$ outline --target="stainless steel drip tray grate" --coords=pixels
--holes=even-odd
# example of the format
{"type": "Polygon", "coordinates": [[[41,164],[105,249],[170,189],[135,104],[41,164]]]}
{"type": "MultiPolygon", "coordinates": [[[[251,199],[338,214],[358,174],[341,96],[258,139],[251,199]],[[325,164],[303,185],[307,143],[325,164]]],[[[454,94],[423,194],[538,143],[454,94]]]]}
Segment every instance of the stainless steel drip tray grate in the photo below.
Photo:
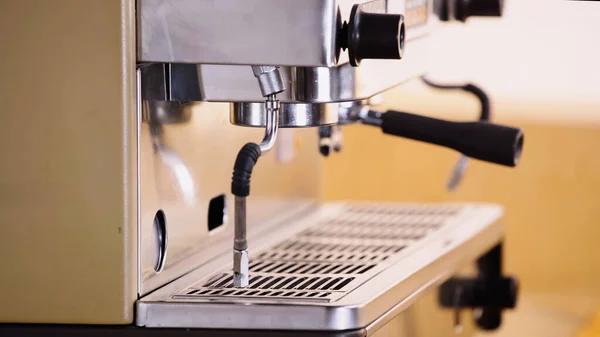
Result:
{"type": "MultiPolygon", "coordinates": [[[[355,328],[376,319],[376,313],[384,314],[404,298],[432,280],[425,277],[417,287],[403,284],[402,280],[419,272],[494,225],[502,213],[501,208],[491,205],[422,205],[357,203],[325,205],[315,212],[293,223],[280,224],[281,232],[272,233],[262,241],[251,240],[249,286],[241,290],[232,286],[231,261],[226,255],[178,280],[141,300],[138,307],[142,316],[141,325],[229,328],[237,324],[241,328],[297,329],[300,323],[290,321],[294,315],[309,314],[315,324],[305,324],[302,329],[338,330],[355,328]],[[184,308],[188,320],[164,322],[166,316],[173,317],[173,312],[163,312],[168,308],[184,308]],[[349,317],[331,323],[332,310],[349,317]],[[249,317],[253,312],[257,315],[266,315],[270,318],[264,322],[249,317]],[[368,314],[356,314],[353,310],[367,310],[368,314]],[[189,321],[190,315],[197,317],[196,321],[189,321]],[[256,305],[248,312],[247,305],[256,305]]],[[[437,274],[445,274],[457,264],[449,261],[447,266],[441,266],[437,274]]],[[[497,241],[502,231],[496,225],[493,240],[497,241]]]]}
{"type": "Polygon", "coordinates": [[[344,293],[342,289],[354,280],[355,277],[316,276],[318,277],[260,275],[251,276],[248,287],[244,289],[233,288],[232,279],[231,274],[225,274],[215,277],[198,289],[187,289],[185,293],[174,296],[180,298],[201,296],[207,298],[219,299],[221,297],[260,300],[278,299],[283,300],[289,299],[316,302],[332,300],[340,296],[344,293]]]}

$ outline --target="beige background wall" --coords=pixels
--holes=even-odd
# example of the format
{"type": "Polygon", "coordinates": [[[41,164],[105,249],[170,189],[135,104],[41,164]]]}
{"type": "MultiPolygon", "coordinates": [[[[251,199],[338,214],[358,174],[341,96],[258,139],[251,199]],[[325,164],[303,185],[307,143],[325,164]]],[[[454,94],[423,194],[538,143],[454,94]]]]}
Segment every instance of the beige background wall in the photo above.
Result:
{"type": "MultiPolygon", "coordinates": [[[[461,187],[456,193],[450,193],[445,190],[445,182],[458,156],[456,152],[429,145],[384,135],[379,130],[365,126],[355,126],[344,128],[344,152],[325,160],[325,198],[330,199],[360,199],[406,201],[489,201],[505,205],[507,216],[507,269],[521,278],[525,289],[534,291],[589,292],[600,292],[600,250],[598,246],[600,231],[600,156],[600,126],[583,123],[559,124],[499,118],[500,121],[524,127],[526,136],[524,152],[521,164],[516,170],[479,162],[472,162],[461,187]]],[[[426,114],[428,109],[419,108],[419,103],[403,103],[407,110],[426,114]]],[[[456,116],[463,97],[459,97],[449,111],[456,116]]],[[[447,100],[435,110],[448,109],[447,100]]],[[[510,105],[496,104],[509,110],[510,105]]],[[[549,110],[563,107],[544,106],[549,110]]]]}
{"type": "MultiPolygon", "coordinates": [[[[552,0],[508,0],[506,4],[506,17],[501,20],[472,20],[466,25],[451,25],[436,34],[432,50],[430,78],[443,82],[473,81],[491,93],[495,120],[525,128],[525,149],[521,165],[515,170],[473,161],[462,186],[456,193],[445,192],[445,182],[458,156],[455,152],[429,145],[382,135],[380,131],[366,126],[344,127],[344,151],[325,160],[325,182],[324,195],[326,199],[359,199],[405,201],[490,201],[505,205],[507,217],[506,268],[521,279],[524,293],[547,294],[559,302],[545,298],[539,303],[553,302],[550,307],[568,311],[567,320],[589,316],[598,303],[600,292],[600,116],[600,45],[597,35],[600,30],[600,3],[552,0]]],[[[386,107],[452,119],[474,119],[478,110],[478,103],[468,95],[435,91],[415,81],[386,94],[386,107]]],[[[546,330],[564,331],[553,327],[546,330]]]]}

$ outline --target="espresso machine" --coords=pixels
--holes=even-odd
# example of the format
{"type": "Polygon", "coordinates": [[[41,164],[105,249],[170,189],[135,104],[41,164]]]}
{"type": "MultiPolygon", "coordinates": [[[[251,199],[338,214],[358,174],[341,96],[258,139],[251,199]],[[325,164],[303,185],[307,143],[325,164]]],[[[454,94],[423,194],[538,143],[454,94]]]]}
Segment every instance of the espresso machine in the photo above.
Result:
{"type": "MultiPolygon", "coordinates": [[[[491,123],[482,110],[490,105],[482,91],[472,85],[453,87],[481,94],[482,121],[459,122],[435,119],[405,112],[377,110],[382,93],[405,82],[426,76],[429,39],[445,21],[464,21],[473,16],[502,16],[502,0],[121,0],[99,1],[57,0],[5,0],[0,3],[1,124],[0,209],[4,219],[0,231],[1,292],[0,335],[126,335],[221,336],[238,334],[296,336],[425,336],[470,335],[477,329],[491,330],[499,328],[503,311],[516,306],[518,281],[502,273],[503,207],[492,204],[441,204],[320,201],[322,161],[343,148],[343,125],[363,124],[365,128],[380,128],[384,134],[441,145],[462,153],[461,163],[472,158],[512,167],[519,162],[524,136],[520,129],[491,123]]],[[[462,172],[459,164],[451,186],[455,189],[462,172]]]]}

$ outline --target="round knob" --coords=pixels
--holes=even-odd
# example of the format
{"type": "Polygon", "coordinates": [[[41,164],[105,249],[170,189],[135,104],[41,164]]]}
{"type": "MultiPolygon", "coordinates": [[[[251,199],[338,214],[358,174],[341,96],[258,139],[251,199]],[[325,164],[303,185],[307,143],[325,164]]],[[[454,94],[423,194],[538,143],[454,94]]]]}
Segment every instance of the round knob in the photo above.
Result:
{"type": "Polygon", "coordinates": [[[350,60],[351,66],[358,66],[363,59],[401,59],[403,56],[405,40],[405,28],[403,15],[395,14],[374,13],[364,12],[359,5],[355,5],[352,10],[350,19],[347,25],[347,32],[346,43],[350,60]]]}
{"type": "Polygon", "coordinates": [[[464,21],[469,17],[474,16],[483,16],[498,17],[502,16],[503,8],[503,0],[456,0],[455,5],[455,17],[457,20],[464,21]]]}

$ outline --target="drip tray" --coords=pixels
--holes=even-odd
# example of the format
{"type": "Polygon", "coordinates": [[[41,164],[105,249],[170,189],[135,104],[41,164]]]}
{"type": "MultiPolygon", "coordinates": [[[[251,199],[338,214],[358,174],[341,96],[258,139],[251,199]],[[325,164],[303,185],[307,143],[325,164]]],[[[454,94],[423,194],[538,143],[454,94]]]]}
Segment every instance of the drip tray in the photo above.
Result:
{"type": "Polygon", "coordinates": [[[436,205],[406,204],[343,203],[325,205],[291,223],[282,223],[275,227],[279,229],[250,242],[250,285],[243,289],[233,288],[230,251],[226,252],[215,260],[138,301],[137,325],[161,327],[301,330],[343,330],[361,328],[390,319],[400,313],[420,294],[449,277],[466,263],[473,261],[501,239],[502,229],[498,221],[502,214],[502,207],[486,204],[440,204],[436,205]]]}

